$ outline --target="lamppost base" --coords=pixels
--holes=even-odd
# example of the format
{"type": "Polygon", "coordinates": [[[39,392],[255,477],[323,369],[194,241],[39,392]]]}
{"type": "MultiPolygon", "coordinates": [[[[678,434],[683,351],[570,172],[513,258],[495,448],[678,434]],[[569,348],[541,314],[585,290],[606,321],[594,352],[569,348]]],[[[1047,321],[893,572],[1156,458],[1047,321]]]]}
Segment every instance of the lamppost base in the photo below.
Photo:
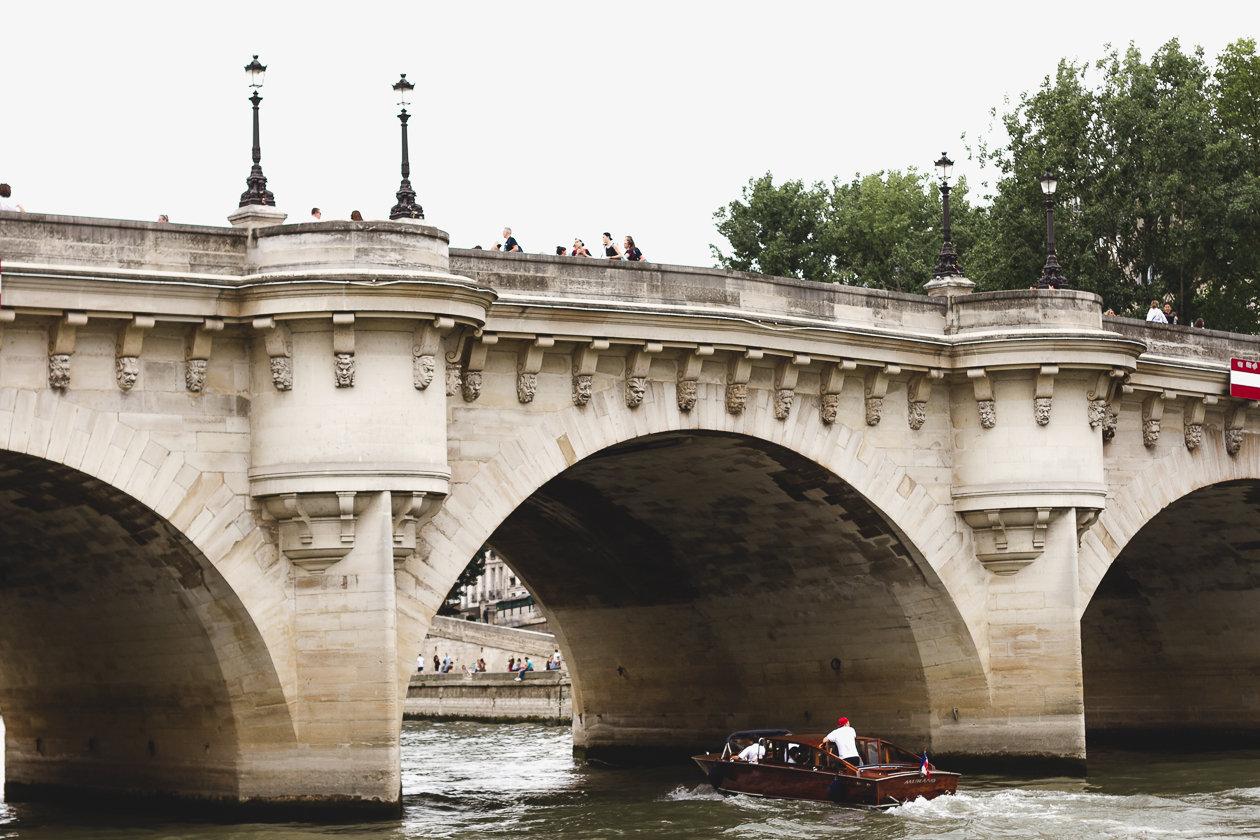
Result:
{"type": "Polygon", "coordinates": [[[973,293],[975,287],[975,283],[960,275],[955,275],[935,278],[924,285],[924,289],[927,295],[934,297],[942,296],[951,297],[956,295],[973,293]]]}
{"type": "Polygon", "coordinates": [[[271,226],[283,224],[288,214],[272,206],[260,205],[246,205],[238,208],[228,215],[227,219],[233,227],[245,227],[250,228],[271,226]]]}

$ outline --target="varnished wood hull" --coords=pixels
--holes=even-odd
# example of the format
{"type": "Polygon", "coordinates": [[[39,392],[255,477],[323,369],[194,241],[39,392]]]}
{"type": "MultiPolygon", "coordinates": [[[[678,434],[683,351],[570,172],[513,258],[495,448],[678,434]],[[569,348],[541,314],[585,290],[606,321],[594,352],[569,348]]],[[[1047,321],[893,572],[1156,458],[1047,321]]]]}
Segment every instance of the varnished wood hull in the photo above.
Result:
{"type": "Polygon", "coordinates": [[[715,788],[723,792],[792,800],[819,801],[865,807],[891,807],[921,797],[927,799],[956,792],[960,774],[934,771],[930,777],[921,776],[917,768],[882,766],[863,770],[864,775],[852,775],[789,765],[755,764],[721,759],[719,753],[693,757],[715,788]]]}

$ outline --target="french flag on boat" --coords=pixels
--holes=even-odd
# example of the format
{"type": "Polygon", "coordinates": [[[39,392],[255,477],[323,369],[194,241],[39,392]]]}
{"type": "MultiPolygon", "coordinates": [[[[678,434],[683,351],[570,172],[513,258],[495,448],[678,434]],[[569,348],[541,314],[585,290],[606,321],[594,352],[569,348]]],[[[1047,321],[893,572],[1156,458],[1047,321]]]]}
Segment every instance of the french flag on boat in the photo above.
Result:
{"type": "Polygon", "coordinates": [[[919,770],[920,775],[930,778],[931,774],[928,757],[926,751],[923,752],[922,761],[919,770]]]}

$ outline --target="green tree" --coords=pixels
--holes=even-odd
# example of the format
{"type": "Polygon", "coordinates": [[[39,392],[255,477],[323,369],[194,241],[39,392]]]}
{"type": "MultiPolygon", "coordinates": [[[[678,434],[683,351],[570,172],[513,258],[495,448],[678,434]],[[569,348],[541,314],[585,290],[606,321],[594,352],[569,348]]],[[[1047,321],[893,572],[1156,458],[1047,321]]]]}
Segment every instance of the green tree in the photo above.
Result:
{"type": "Polygon", "coordinates": [[[484,572],[487,555],[493,550],[487,545],[483,545],[461,572],[444,599],[438,610],[438,615],[451,616],[460,614],[460,603],[462,590],[469,586],[473,585],[484,572]]]}
{"type": "MultiPolygon", "coordinates": [[[[833,251],[836,277],[842,283],[903,292],[921,292],[924,284],[930,280],[942,245],[942,208],[939,190],[932,177],[911,167],[906,171],[891,171],[856,177],[846,185],[834,181],[828,215],[828,241],[833,251]]],[[[966,179],[960,179],[951,191],[951,225],[954,248],[963,260],[973,240],[977,214],[968,203],[966,179]]]]}
{"type": "MultiPolygon", "coordinates": [[[[718,230],[731,244],[732,254],[726,255],[716,246],[710,246],[719,267],[898,291],[919,291],[930,278],[941,247],[941,210],[939,190],[929,176],[912,169],[855,176],[851,182],[817,183],[807,189],[802,181],[788,181],[776,187],[770,173],[751,180],[742,192],[743,200],[732,202],[714,214],[718,230]]],[[[951,203],[955,249],[962,253],[971,243],[978,214],[968,203],[965,178],[952,190],[951,203]]]]}
{"type": "Polygon", "coordinates": [[[1008,142],[992,150],[980,145],[979,160],[996,166],[1000,174],[989,217],[968,272],[982,289],[1024,288],[1038,279],[1045,254],[1044,201],[1037,178],[1047,168],[1058,174],[1056,234],[1058,257],[1072,286],[1097,293],[1121,314],[1141,315],[1152,297],[1170,301],[1186,321],[1200,314],[1215,328],[1255,332],[1257,251],[1254,166],[1248,164],[1247,114],[1255,74],[1253,45],[1241,40],[1230,47],[1214,75],[1199,48],[1187,54],[1174,39],[1145,61],[1135,47],[1111,51],[1091,68],[1099,77],[1096,85],[1087,84],[1091,66],[1061,61],[1055,75],[1001,118],[1008,142]]]}
{"type": "Polygon", "coordinates": [[[742,190],[742,201],[734,201],[714,213],[717,229],[731,245],[731,255],[725,255],[714,245],[710,246],[717,264],[730,270],[752,271],[770,275],[819,280],[831,280],[832,260],[825,241],[826,186],[821,183],[807,189],[801,181],[788,181],[776,187],[768,171],[763,177],[751,179],[742,190]]]}

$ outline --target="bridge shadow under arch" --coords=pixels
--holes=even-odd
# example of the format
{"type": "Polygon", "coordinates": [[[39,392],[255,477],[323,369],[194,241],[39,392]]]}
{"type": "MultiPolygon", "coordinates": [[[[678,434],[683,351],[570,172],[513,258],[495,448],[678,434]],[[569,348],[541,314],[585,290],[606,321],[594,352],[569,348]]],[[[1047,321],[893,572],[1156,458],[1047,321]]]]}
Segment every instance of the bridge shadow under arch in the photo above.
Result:
{"type": "Polygon", "coordinates": [[[271,659],[245,607],[217,569],[177,528],[133,497],[103,481],[49,460],[0,450],[0,710],[6,725],[6,796],[11,800],[69,795],[75,798],[132,793],[230,801],[237,799],[251,759],[244,758],[260,740],[287,748],[295,735],[271,659]]]}
{"type": "Polygon", "coordinates": [[[645,750],[675,754],[716,744],[730,730],[784,726],[799,732],[825,732],[844,714],[862,730],[901,740],[913,750],[930,745],[932,695],[925,669],[953,659],[959,671],[979,671],[966,629],[943,585],[884,516],[851,486],[815,461],[767,440],[728,432],[691,430],[641,436],[595,452],[541,486],[500,524],[488,541],[520,576],[544,608],[567,653],[574,678],[575,749],[617,761],[645,750]]]}
{"type": "Polygon", "coordinates": [[[1083,615],[1081,629],[1086,728],[1089,745],[1129,745],[1188,751],[1260,744],[1260,479],[1233,479],[1197,488],[1178,498],[1150,518],[1124,546],[1101,579],[1083,615]]]}

